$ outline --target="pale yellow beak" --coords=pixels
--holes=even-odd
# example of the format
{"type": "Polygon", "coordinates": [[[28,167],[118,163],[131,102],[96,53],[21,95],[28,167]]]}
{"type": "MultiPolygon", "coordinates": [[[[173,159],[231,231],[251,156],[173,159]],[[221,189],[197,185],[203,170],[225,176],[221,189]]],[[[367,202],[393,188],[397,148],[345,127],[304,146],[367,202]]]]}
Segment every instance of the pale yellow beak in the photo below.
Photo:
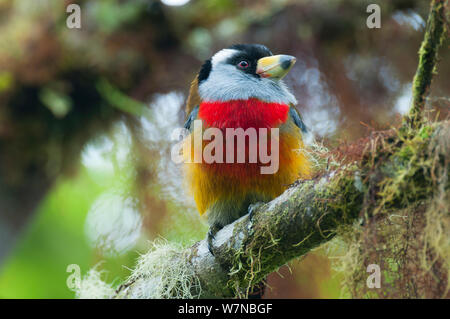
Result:
{"type": "Polygon", "coordinates": [[[277,55],[273,56],[270,56],[262,58],[258,60],[257,65],[256,73],[262,77],[267,78],[281,79],[285,76],[296,62],[296,58],[292,56],[288,55],[277,55]]]}

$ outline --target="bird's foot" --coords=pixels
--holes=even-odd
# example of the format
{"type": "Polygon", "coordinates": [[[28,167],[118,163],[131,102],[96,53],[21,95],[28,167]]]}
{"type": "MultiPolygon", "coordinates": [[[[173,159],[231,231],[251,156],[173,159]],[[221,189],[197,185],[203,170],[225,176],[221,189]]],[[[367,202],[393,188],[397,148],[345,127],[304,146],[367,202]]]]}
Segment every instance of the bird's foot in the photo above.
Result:
{"type": "Polygon", "coordinates": [[[248,209],[249,217],[250,222],[252,222],[254,214],[258,208],[265,204],[262,202],[259,202],[249,205],[248,209]]]}
{"type": "Polygon", "coordinates": [[[208,249],[213,256],[215,256],[214,250],[214,246],[213,242],[215,238],[216,233],[220,230],[220,227],[218,225],[214,224],[212,225],[211,225],[207,234],[207,241],[208,249]]]}

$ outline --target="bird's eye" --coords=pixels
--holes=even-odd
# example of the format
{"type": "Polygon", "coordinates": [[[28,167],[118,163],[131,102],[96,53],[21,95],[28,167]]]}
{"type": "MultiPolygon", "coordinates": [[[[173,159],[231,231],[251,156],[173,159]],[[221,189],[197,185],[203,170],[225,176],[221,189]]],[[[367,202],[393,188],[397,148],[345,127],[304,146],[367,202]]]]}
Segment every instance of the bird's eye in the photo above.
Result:
{"type": "Polygon", "coordinates": [[[245,69],[249,67],[249,62],[244,60],[242,62],[241,60],[238,64],[238,67],[242,69],[245,69]]]}

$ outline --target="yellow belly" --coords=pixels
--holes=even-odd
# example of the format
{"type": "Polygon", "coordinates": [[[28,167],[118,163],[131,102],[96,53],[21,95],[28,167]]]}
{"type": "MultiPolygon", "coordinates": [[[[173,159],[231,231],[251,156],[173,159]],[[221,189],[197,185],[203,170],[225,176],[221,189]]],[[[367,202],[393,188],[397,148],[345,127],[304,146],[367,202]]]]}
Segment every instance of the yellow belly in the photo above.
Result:
{"type": "MultiPolygon", "coordinates": [[[[278,196],[291,184],[298,179],[303,179],[310,178],[311,172],[310,164],[303,151],[304,146],[299,131],[286,133],[280,132],[279,141],[279,167],[277,172],[273,174],[263,174],[259,173],[259,164],[237,163],[230,164],[224,163],[216,163],[212,164],[202,163],[188,163],[184,164],[184,171],[188,189],[194,198],[200,215],[204,214],[212,205],[218,201],[229,201],[238,203],[250,194],[257,194],[261,199],[270,200],[278,196]]],[[[200,150],[193,150],[190,155],[189,159],[193,159],[193,153],[200,150]]],[[[191,145],[194,145],[191,139],[191,145]]]]}

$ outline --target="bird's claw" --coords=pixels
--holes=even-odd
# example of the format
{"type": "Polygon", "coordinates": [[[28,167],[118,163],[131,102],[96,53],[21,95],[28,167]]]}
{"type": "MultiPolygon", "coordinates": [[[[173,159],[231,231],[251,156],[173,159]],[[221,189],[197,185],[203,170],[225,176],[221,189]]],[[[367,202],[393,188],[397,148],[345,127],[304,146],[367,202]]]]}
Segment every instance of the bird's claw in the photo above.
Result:
{"type": "Polygon", "coordinates": [[[248,206],[249,219],[250,221],[250,223],[253,219],[254,214],[256,210],[264,204],[265,203],[259,202],[252,204],[248,206]]]}
{"type": "Polygon", "coordinates": [[[213,241],[215,237],[214,238],[214,234],[212,234],[211,230],[209,230],[207,236],[207,243],[209,252],[214,256],[215,256],[214,252],[213,251],[213,241]]]}
{"type": "Polygon", "coordinates": [[[208,249],[213,256],[215,256],[214,250],[214,246],[213,241],[215,239],[215,235],[220,229],[219,227],[215,225],[211,225],[207,234],[207,241],[208,249]]]}

